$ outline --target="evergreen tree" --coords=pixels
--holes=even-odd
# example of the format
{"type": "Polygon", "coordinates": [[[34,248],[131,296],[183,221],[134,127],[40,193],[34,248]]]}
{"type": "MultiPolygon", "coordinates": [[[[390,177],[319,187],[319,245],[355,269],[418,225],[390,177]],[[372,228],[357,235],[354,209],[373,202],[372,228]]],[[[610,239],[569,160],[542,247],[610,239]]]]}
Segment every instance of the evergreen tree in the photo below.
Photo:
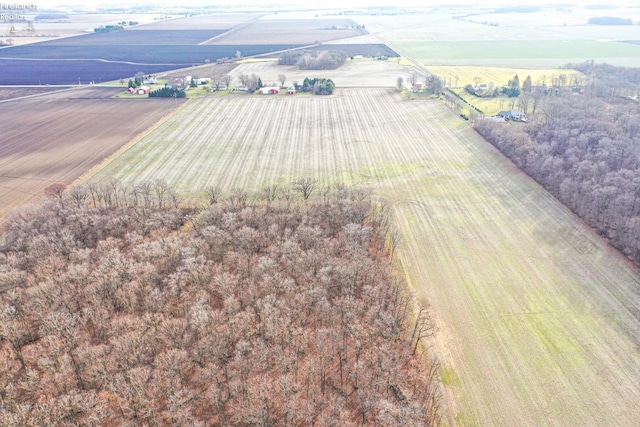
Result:
{"type": "Polygon", "coordinates": [[[520,83],[518,75],[515,75],[513,79],[510,81],[509,86],[512,88],[518,88],[520,87],[520,83]]]}
{"type": "Polygon", "coordinates": [[[530,75],[528,75],[523,83],[522,88],[523,92],[531,92],[532,87],[532,83],[530,75]]]}

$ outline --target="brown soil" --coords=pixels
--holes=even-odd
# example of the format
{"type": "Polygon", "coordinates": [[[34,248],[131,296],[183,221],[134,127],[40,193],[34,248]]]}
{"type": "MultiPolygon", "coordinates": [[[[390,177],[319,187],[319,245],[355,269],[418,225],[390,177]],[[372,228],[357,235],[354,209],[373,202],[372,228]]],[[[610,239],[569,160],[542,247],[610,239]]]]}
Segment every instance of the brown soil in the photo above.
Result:
{"type": "Polygon", "coordinates": [[[2,137],[0,148],[0,218],[14,208],[32,202],[37,202],[47,186],[55,182],[68,184],[159,120],[178,105],[175,100],[153,99],[110,99],[118,89],[104,88],[85,88],[55,93],[33,98],[26,98],[8,102],[0,103],[0,126],[2,137]]]}

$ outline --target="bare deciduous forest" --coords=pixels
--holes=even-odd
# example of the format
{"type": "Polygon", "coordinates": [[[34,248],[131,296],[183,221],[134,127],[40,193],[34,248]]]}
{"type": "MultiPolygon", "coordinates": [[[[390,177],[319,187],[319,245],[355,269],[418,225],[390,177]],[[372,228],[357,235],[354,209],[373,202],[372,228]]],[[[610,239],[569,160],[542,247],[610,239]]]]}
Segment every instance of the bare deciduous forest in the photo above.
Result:
{"type": "Polygon", "coordinates": [[[580,93],[570,87],[552,89],[547,95],[536,94],[541,98],[542,104],[529,124],[501,126],[484,121],[477,122],[476,128],[483,136],[602,235],[609,239],[610,243],[636,262],[640,262],[640,104],[633,98],[637,93],[638,71],[633,69],[587,63],[572,66],[589,76],[589,80],[580,93]]]}
{"type": "Polygon", "coordinates": [[[14,213],[5,226],[0,243],[0,405],[3,425],[278,425],[361,425],[412,426],[437,425],[440,418],[437,364],[428,361],[421,344],[433,332],[424,310],[414,311],[414,302],[404,293],[403,279],[394,272],[389,254],[390,224],[386,207],[372,202],[368,193],[344,188],[317,198],[273,197],[272,190],[254,198],[238,188],[222,200],[217,188],[209,192],[211,205],[202,211],[181,208],[173,191],[162,182],[144,183],[130,188],[113,181],[106,184],[53,189],[46,204],[14,213]]]}

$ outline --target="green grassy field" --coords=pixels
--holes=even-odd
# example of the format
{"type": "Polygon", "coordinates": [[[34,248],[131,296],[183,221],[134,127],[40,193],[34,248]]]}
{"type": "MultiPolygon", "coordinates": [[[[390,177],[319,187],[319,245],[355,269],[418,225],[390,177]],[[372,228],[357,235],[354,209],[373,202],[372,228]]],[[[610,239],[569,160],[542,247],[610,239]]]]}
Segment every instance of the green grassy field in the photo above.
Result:
{"type": "Polygon", "coordinates": [[[411,56],[425,64],[442,65],[464,65],[518,67],[530,67],[561,66],[570,63],[583,62],[588,59],[592,59],[598,62],[616,63],[622,65],[640,64],[640,46],[627,43],[613,42],[602,42],[586,40],[531,40],[514,41],[506,40],[504,41],[465,41],[464,43],[448,41],[438,41],[426,43],[421,43],[400,41],[393,44],[405,52],[409,52],[411,56]]]}
{"type": "Polygon", "coordinates": [[[586,25],[546,26],[539,16],[527,25],[513,26],[490,26],[459,19],[452,19],[452,15],[444,13],[425,13],[421,14],[375,17],[364,16],[359,18],[369,31],[399,50],[402,54],[412,58],[425,65],[464,65],[525,68],[553,68],[563,66],[570,62],[581,62],[591,59],[616,65],[640,66],[640,46],[621,42],[627,40],[640,40],[640,29],[636,26],[592,26],[586,25]]]}
{"type": "Polygon", "coordinates": [[[95,180],[115,177],[129,183],[158,178],[165,179],[184,195],[193,194],[210,184],[254,190],[271,183],[286,184],[301,176],[316,176],[323,184],[350,184],[372,188],[376,198],[391,201],[403,239],[398,256],[417,298],[429,303],[438,329],[431,351],[443,361],[447,423],[484,426],[595,425],[635,426],[640,418],[640,348],[640,321],[636,314],[640,305],[640,273],[558,202],[512,164],[437,100],[405,100],[392,89],[340,89],[331,97],[283,97],[233,96],[195,99],[100,171],[95,180]]]}

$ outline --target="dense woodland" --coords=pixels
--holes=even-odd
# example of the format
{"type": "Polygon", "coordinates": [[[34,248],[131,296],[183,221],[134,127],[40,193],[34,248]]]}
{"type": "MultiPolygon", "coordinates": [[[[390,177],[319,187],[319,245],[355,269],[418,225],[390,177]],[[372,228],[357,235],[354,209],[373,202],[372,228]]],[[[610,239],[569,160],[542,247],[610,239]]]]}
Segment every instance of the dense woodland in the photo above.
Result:
{"type": "Polygon", "coordinates": [[[211,205],[201,209],[186,208],[166,184],[158,182],[126,187],[116,182],[71,188],[55,186],[49,189],[50,202],[15,213],[4,225],[0,246],[0,422],[7,426],[78,425],[285,426],[289,425],[340,426],[372,425],[399,426],[431,426],[439,423],[438,365],[429,362],[421,345],[433,331],[426,316],[405,293],[403,280],[394,272],[389,254],[394,242],[386,206],[372,203],[367,192],[345,189],[320,193],[314,180],[301,179],[292,188],[269,188],[254,197],[237,188],[224,198],[216,187],[207,191],[211,205]]]}
{"type": "Polygon", "coordinates": [[[640,103],[631,97],[637,95],[640,70],[590,63],[572,65],[589,76],[586,85],[579,91],[572,87],[544,88],[541,103],[535,114],[529,116],[529,123],[503,125],[480,120],[476,124],[478,131],[519,166],[624,253],[636,262],[640,264],[640,103]]]}

